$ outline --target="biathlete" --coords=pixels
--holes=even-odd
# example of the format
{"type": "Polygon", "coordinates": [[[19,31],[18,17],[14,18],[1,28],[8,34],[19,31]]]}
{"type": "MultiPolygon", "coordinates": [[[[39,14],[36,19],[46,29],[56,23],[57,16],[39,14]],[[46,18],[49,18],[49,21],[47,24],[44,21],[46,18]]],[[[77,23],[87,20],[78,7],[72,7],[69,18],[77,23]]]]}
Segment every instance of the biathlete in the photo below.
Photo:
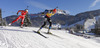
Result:
{"type": "Polygon", "coordinates": [[[19,12],[21,12],[21,16],[20,14],[19,17],[15,19],[15,20],[8,24],[10,25],[15,22],[19,20],[20,19],[22,19],[21,24],[21,28],[23,28],[23,24],[24,22],[25,16],[28,12],[28,9],[24,9],[26,10],[20,10],[17,12],[17,16],[19,12]]]}
{"type": "MultiPolygon", "coordinates": [[[[52,18],[53,14],[54,16],[57,11],[56,8],[51,10],[46,10],[47,13],[45,15],[45,19],[44,23],[37,32],[38,33],[40,33],[40,30],[45,26],[47,21],[49,22],[49,28],[47,34],[51,34],[50,30],[52,25],[52,22],[50,18],[51,16],[52,18]]],[[[42,13],[43,14],[46,12],[42,13]]]]}

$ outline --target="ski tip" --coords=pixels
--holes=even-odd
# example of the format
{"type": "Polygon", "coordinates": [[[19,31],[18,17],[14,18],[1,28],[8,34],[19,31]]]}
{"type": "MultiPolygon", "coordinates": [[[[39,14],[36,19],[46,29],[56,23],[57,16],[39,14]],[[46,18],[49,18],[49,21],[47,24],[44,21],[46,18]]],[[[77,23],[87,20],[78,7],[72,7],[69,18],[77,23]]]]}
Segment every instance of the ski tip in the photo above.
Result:
{"type": "Polygon", "coordinates": [[[43,37],[46,38],[50,38],[48,37],[43,37]]]}
{"type": "Polygon", "coordinates": [[[32,30],[34,31],[32,32],[38,32],[36,31],[32,30]]]}

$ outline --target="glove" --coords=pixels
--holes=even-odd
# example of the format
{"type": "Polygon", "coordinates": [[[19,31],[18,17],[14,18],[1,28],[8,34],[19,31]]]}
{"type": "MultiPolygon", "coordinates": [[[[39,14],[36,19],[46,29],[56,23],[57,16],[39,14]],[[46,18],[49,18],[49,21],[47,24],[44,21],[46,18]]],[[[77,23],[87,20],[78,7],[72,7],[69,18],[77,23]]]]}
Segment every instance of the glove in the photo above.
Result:
{"type": "Polygon", "coordinates": [[[18,13],[17,14],[18,16],[18,13]]]}
{"type": "Polygon", "coordinates": [[[44,12],[42,12],[42,15],[44,15],[44,12]]]}
{"type": "Polygon", "coordinates": [[[50,12],[53,12],[53,10],[50,10],[50,12]]]}

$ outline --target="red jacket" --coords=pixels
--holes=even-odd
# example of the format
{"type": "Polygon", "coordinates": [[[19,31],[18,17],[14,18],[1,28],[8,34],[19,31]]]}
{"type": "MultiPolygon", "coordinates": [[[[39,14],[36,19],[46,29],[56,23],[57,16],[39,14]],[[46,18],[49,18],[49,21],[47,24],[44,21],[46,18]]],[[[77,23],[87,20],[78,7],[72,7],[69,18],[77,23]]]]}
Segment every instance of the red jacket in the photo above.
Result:
{"type": "Polygon", "coordinates": [[[17,15],[20,11],[21,13],[21,15],[25,15],[29,12],[23,10],[19,10],[17,13],[17,15]]]}

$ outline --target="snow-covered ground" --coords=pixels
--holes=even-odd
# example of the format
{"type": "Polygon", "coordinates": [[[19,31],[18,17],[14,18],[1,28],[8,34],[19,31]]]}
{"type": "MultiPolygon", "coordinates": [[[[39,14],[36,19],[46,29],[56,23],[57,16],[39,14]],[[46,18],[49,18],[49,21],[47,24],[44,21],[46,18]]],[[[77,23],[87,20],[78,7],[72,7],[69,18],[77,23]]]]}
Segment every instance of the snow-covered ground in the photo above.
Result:
{"type": "Polygon", "coordinates": [[[32,27],[27,27],[23,28],[17,27],[11,27],[13,26],[9,27],[8,26],[6,27],[0,27],[0,48],[100,48],[100,40],[99,39],[95,40],[93,40],[97,38],[86,39],[82,37],[76,36],[68,33],[64,30],[51,30],[52,33],[56,35],[60,36],[60,38],[55,36],[49,35],[48,35],[42,32],[47,32],[47,29],[43,28],[41,31],[42,34],[48,37],[49,38],[45,38],[33,32],[34,29],[36,31],[40,28],[32,27]]]}

